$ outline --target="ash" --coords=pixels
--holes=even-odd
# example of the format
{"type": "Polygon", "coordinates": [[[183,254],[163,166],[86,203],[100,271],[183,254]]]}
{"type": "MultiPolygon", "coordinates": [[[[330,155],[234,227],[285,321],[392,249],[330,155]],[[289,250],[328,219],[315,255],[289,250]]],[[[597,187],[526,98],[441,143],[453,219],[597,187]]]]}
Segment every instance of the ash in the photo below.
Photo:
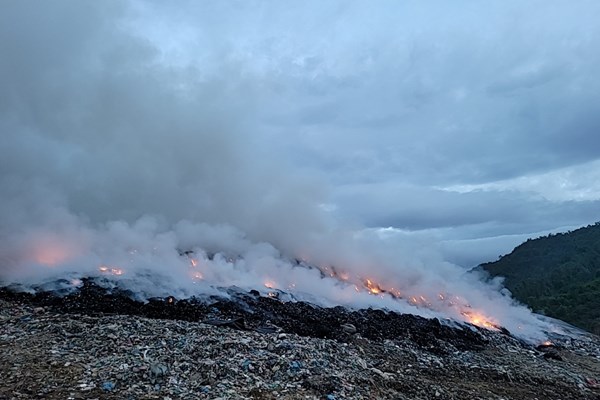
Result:
{"type": "Polygon", "coordinates": [[[536,346],[522,342],[506,331],[496,332],[465,325],[452,327],[435,320],[374,310],[351,311],[341,308],[320,308],[306,303],[290,302],[233,290],[229,299],[214,298],[207,301],[155,299],[145,303],[133,301],[127,293],[108,291],[88,282],[77,292],[61,296],[52,293],[23,294],[4,289],[0,290],[0,399],[246,399],[600,399],[600,338],[590,335],[577,338],[553,337],[552,342],[536,346]]]}

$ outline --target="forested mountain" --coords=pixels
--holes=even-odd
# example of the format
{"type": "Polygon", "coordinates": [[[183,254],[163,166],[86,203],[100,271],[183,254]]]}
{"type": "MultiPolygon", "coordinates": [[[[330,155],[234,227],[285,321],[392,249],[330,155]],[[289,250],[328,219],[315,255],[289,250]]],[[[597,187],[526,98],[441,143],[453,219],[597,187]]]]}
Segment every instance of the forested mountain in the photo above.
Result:
{"type": "Polygon", "coordinates": [[[509,254],[501,257],[498,261],[481,264],[478,268],[486,271],[492,276],[502,276],[506,278],[505,285],[513,294],[515,298],[531,307],[534,311],[563,320],[600,335],[600,221],[592,225],[564,233],[553,234],[535,239],[529,239],[517,247],[509,254]]]}

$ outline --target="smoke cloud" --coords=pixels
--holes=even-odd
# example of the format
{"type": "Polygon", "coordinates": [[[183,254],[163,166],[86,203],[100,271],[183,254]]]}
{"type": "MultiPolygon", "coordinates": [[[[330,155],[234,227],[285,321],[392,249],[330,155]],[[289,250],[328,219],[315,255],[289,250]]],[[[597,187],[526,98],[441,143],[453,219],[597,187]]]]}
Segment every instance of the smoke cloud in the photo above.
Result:
{"type": "Polygon", "coordinates": [[[472,322],[477,314],[526,337],[541,337],[542,324],[526,308],[516,305],[496,282],[489,284],[442,259],[434,243],[409,237],[387,237],[378,231],[366,230],[347,221],[335,221],[327,210],[327,186],[317,179],[296,173],[285,160],[291,155],[273,152],[254,119],[264,79],[234,59],[223,58],[218,69],[166,63],[159,48],[136,32],[131,22],[137,10],[123,3],[66,2],[36,4],[35,8],[16,2],[3,5],[0,14],[0,86],[4,89],[0,101],[0,221],[0,282],[5,284],[40,285],[66,277],[77,287],[80,277],[101,277],[107,285],[119,285],[134,290],[141,298],[172,295],[183,297],[214,293],[227,286],[285,291],[297,298],[325,305],[342,304],[353,307],[376,307],[472,322]]]}

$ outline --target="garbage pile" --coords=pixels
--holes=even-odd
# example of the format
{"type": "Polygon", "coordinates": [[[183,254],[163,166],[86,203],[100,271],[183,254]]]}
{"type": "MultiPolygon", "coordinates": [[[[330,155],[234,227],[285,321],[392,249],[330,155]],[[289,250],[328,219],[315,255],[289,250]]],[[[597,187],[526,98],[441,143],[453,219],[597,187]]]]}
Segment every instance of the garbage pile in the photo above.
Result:
{"type": "Polygon", "coordinates": [[[341,307],[323,308],[307,303],[281,301],[275,297],[232,289],[228,298],[180,300],[171,297],[143,302],[134,301],[129,293],[105,289],[87,280],[76,292],[58,295],[54,292],[24,293],[0,288],[0,399],[46,398],[50,399],[119,398],[177,399],[182,398],[219,399],[387,399],[598,399],[600,395],[600,340],[592,335],[576,339],[556,337],[549,342],[536,345],[519,340],[506,331],[494,331],[467,325],[452,325],[411,315],[404,315],[378,310],[349,310],[341,307]]]}

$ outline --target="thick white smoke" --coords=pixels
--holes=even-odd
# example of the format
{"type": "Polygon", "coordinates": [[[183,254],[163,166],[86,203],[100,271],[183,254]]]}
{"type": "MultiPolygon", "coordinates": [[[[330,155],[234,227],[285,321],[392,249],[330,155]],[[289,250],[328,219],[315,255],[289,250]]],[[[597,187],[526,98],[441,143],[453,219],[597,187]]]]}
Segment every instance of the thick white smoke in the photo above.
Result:
{"type": "Polygon", "coordinates": [[[224,60],[218,74],[193,68],[171,66],[160,61],[160,53],[153,45],[135,35],[126,24],[130,11],[119,3],[66,2],[37,4],[35,8],[16,2],[0,11],[0,87],[4,88],[0,101],[0,221],[0,282],[29,285],[50,282],[59,278],[76,279],[87,276],[103,276],[138,293],[141,297],[174,295],[180,297],[214,293],[220,287],[234,286],[287,291],[296,297],[327,305],[370,306],[468,321],[488,320],[526,337],[541,337],[541,325],[526,308],[516,305],[495,286],[485,284],[438,257],[433,244],[408,240],[391,242],[367,230],[345,228],[343,223],[331,221],[321,204],[327,201],[325,188],[313,179],[304,179],[285,168],[285,154],[269,154],[255,127],[253,109],[262,83],[241,65],[224,60]]]}

